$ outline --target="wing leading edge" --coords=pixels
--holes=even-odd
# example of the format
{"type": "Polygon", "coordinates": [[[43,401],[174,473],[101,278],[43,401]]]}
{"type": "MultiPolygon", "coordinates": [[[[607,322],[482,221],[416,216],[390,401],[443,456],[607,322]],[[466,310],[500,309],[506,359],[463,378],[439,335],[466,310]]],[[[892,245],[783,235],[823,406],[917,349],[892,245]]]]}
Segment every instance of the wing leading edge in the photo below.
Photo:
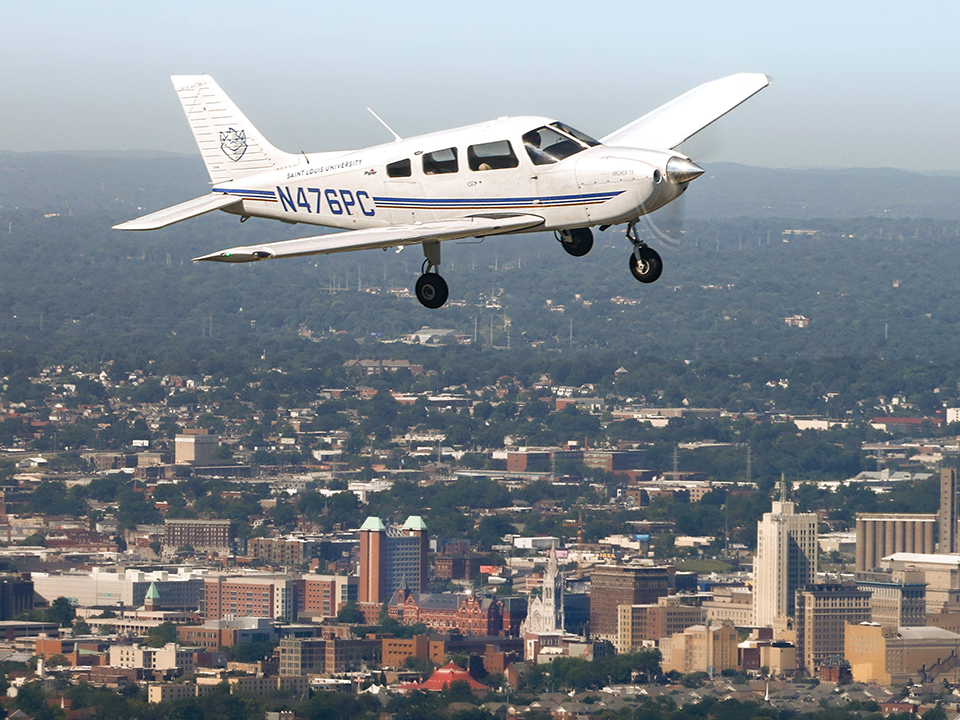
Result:
{"type": "Polygon", "coordinates": [[[194,258],[194,262],[205,261],[232,262],[252,262],[266,259],[336,253],[357,250],[383,248],[415,244],[432,241],[440,241],[480,237],[528,230],[543,225],[543,217],[527,214],[491,213],[447,220],[380,228],[357,230],[256,245],[235,247],[194,258]]]}
{"type": "Polygon", "coordinates": [[[152,230],[157,229],[216,210],[242,203],[242,198],[220,193],[211,193],[149,214],[114,226],[113,229],[124,230],[152,230]]]}
{"type": "Polygon", "coordinates": [[[769,85],[771,81],[767,75],[754,73],[739,73],[698,86],[601,139],[602,144],[616,146],[672,149],[732,110],[769,85]]]}

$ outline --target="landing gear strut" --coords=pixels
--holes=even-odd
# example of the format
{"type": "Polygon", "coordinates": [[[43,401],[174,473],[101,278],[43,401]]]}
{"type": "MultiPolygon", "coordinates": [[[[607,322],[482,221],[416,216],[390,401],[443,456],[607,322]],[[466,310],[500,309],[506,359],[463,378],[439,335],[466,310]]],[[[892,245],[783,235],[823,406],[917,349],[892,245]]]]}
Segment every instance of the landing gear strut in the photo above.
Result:
{"type": "Polygon", "coordinates": [[[630,271],[637,280],[643,283],[653,283],[660,277],[663,267],[662,259],[659,254],[640,239],[636,230],[635,223],[629,223],[626,232],[627,239],[633,244],[633,251],[630,256],[629,263],[630,271]]]}
{"type": "Polygon", "coordinates": [[[436,270],[440,264],[440,245],[438,241],[422,242],[425,258],[422,267],[422,273],[416,283],[415,290],[417,298],[421,304],[430,309],[436,309],[442,306],[448,300],[448,285],[436,270]]]}
{"type": "Polygon", "coordinates": [[[581,257],[589,253],[593,246],[594,242],[592,232],[589,228],[578,228],[574,229],[557,231],[555,234],[565,251],[569,254],[575,257],[581,257]]]}

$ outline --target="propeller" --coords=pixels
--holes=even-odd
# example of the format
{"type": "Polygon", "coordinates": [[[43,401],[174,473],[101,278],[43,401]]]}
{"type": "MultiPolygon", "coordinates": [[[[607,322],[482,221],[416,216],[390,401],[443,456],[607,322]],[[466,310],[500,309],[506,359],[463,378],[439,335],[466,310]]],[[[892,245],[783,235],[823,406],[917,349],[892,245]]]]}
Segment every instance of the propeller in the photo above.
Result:
{"type": "MultiPolygon", "coordinates": [[[[647,242],[655,240],[669,247],[678,248],[683,244],[687,197],[685,192],[680,197],[652,213],[642,216],[637,226],[641,239],[647,242]]],[[[724,145],[722,128],[718,125],[713,125],[697,134],[679,147],[688,157],[704,158],[708,159],[719,155],[724,145]]],[[[702,167],[695,162],[675,159],[668,162],[667,173],[675,182],[689,182],[703,173],[702,167]]]]}

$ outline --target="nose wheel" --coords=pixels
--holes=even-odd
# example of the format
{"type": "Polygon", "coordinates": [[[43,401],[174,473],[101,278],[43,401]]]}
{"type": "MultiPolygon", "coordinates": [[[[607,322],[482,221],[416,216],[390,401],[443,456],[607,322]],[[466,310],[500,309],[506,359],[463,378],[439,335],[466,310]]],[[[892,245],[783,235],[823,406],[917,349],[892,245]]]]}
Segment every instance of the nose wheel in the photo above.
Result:
{"type": "Polygon", "coordinates": [[[449,293],[447,283],[436,270],[440,264],[440,245],[438,241],[431,241],[422,243],[425,259],[422,266],[422,273],[415,284],[415,291],[418,301],[424,306],[430,309],[436,309],[444,305],[448,298],[449,293]]]}
{"type": "Polygon", "coordinates": [[[636,231],[635,224],[629,223],[625,237],[633,244],[633,251],[630,256],[629,261],[630,270],[635,279],[646,284],[653,283],[661,276],[663,268],[662,260],[659,254],[640,239],[636,231]]]}

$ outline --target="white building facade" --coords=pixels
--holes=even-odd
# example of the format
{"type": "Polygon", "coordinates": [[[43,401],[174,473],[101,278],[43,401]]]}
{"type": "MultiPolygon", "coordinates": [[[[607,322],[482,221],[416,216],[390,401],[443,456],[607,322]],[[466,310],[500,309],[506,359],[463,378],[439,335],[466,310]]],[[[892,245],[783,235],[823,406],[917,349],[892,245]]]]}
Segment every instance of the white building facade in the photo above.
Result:
{"type": "Polygon", "coordinates": [[[795,503],[783,500],[781,494],[781,500],[772,503],[772,511],[764,514],[758,525],[757,550],[754,561],[754,625],[758,627],[776,627],[785,628],[794,613],[796,590],[815,581],[818,565],[817,515],[813,513],[795,513],[795,503]]]}

